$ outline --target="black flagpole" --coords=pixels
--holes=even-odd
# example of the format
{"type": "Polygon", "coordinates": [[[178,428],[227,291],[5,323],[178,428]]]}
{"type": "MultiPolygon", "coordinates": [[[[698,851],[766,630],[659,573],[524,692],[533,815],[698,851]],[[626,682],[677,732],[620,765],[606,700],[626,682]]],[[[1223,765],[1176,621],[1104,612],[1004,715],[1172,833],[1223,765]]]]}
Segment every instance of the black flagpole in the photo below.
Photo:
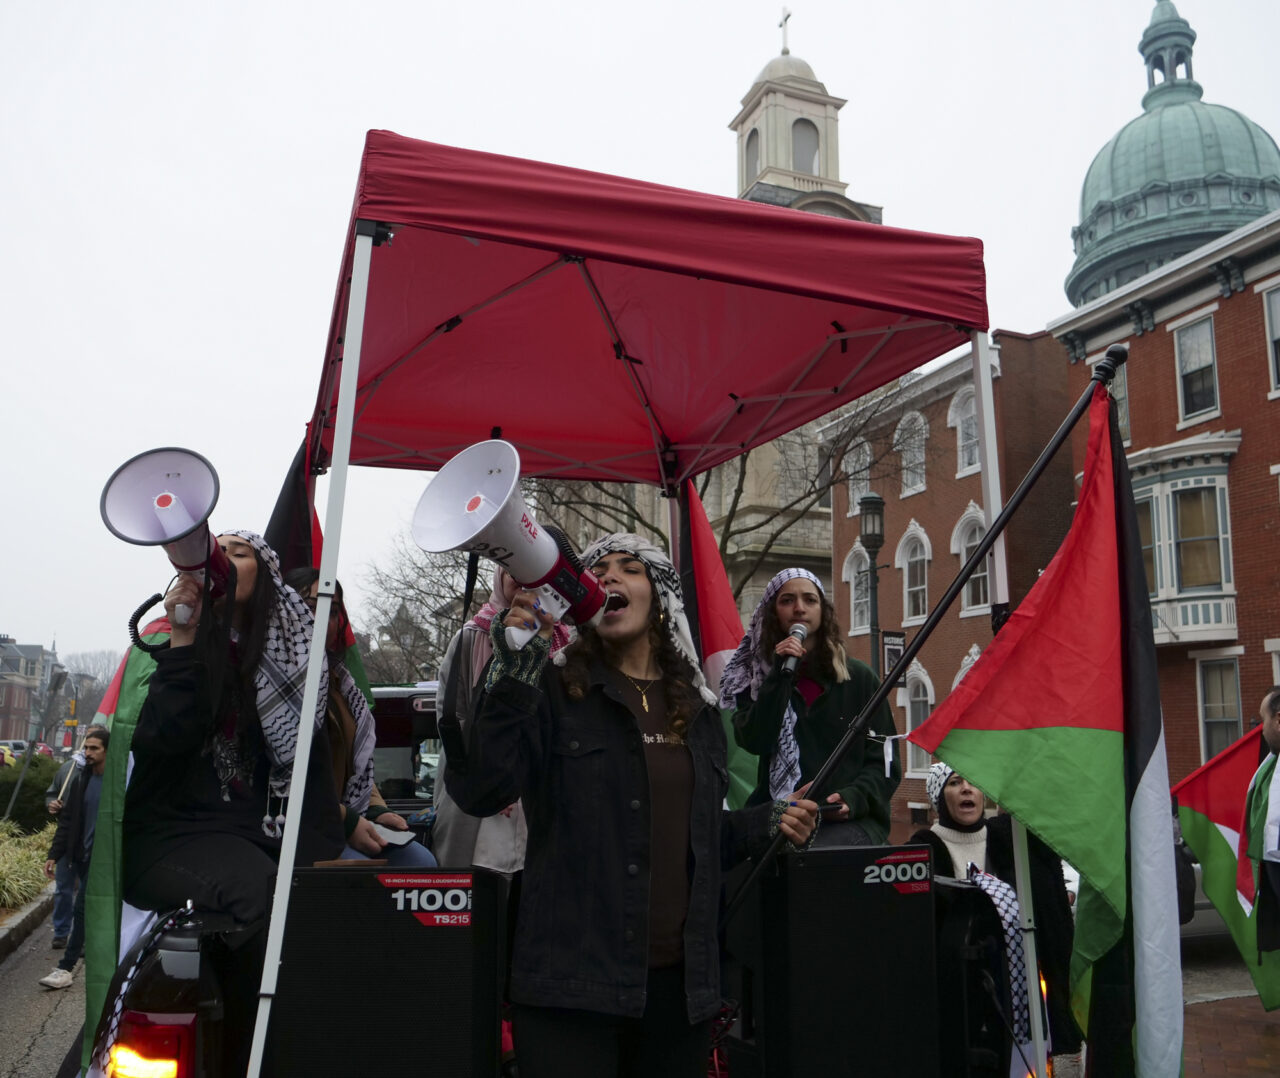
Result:
{"type": "MultiPolygon", "coordinates": [[[[996,540],[1088,408],[1097,384],[1109,385],[1119,367],[1128,359],[1128,345],[1116,344],[1108,348],[1104,358],[1095,365],[1090,383],[994,521],[979,544],[897,661],[847,730],[841,740],[814,777],[806,795],[808,800],[819,800],[826,792],[826,784],[858,737],[864,732],[874,711],[881,705],[942,619],[973,573],[986,557],[996,540]]],[[[727,924],[741,907],[750,888],[755,884],[787,840],[780,830],[726,906],[722,923],[727,924]]]]}

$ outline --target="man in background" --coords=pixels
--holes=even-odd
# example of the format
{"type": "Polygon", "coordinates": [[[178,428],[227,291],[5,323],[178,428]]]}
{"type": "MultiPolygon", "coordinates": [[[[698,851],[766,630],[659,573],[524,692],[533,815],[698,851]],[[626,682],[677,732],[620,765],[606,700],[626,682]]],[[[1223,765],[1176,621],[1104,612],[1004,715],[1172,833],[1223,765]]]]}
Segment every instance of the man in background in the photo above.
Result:
{"type": "MultiPolygon", "coordinates": [[[[57,860],[55,872],[55,896],[52,917],[53,938],[52,949],[59,950],[65,948],[72,929],[74,903],[76,892],[76,876],[68,858],[64,855],[57,860]]],[[[63,763],[47,790],[45,795],[46,807],[51,816],[58,816],[64,806],[64,799],[72,779],[85,762],[82,752],[78,752],[63,763]]]]}
{"type": "Polygon", "coordinates": [[[69,785],[65,802],[58,813],[58,826],[45,865],[45,875],[55,880],[58,860],[64,857],[71,867],[78,889],[73,908],[72,927],[63,955],[56,968],[38,982],[47,988],[62,989],[72,985],[74,969],[83,952],[85,933],[85,893],[110,734],[106,727],[94,725],[87,730],[82,747],[85,763],[77,772],[69,785]]]}

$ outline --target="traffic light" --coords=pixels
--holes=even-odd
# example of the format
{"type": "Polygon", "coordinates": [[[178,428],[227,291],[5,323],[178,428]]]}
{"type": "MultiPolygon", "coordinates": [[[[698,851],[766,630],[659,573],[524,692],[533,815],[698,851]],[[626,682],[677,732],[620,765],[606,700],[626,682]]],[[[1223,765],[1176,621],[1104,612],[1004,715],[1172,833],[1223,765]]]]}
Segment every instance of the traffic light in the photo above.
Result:
{"type": "Polygon", "coordinates": [[[73,699],[69,701],[69,715],[74,718],[76,714],[76,705],[77,701],[74,697],[73,699]]]}

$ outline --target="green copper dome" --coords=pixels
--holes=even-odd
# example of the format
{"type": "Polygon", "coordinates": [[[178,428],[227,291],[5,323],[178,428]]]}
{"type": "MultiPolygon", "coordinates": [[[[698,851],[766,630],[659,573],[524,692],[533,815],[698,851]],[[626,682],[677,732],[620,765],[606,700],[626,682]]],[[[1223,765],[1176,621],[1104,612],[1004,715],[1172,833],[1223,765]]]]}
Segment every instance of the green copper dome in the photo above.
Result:
{"type": "Polygon", "coordinates": [[[1149,75],[1143,114],[1122,128],[1095,157],[1082,186],[1079,226],[1071,230],[1077,258],[1065,286],[1069,298],[1078,307],[1280,206],[1280,150],[1270,135],[1237,110],[1201,101],[1203,90],[1192,76],[1192,47],[1197,36],[1169,0],[1158,0],[1139,47],[1149,75]]]}

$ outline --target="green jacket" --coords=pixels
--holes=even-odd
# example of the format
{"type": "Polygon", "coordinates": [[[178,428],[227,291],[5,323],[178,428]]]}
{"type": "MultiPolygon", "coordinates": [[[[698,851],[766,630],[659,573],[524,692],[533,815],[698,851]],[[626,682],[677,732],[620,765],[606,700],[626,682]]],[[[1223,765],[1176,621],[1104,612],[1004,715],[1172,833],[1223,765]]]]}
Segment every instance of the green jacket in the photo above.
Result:
{"type": "MultiPolygon", "coordinates": [[[[800,755],[801,785],[813,778],[839,742],[846,729],[878,687],[876,676],[864,663],[848,659],[849,679],[841,683],[815,676],[803,663],[797,676],[810,676],[824,688],[810,709],[790,676],[783,677],[775,667],[764,679],[754,702],[746,691],[738,696],[733,722],[737,744],[759,757],[756,788],[747,802],[751,805],[773,800],[769,790],[769,772],[788,696],[797,716],[795,736],[800,755]]],[[[850,820],[862,826],[874,843],[887,843],[890,823],[890,800],[902,777],[895,751],[886,777],[883,742],[869,741],[865,733],[856,740],[834,774],[827,793],[838,792],[850,808],[850,820]]],[[[871,716],[869,731],[886,737],[897,733],[887,701],[871,716]]]]}

